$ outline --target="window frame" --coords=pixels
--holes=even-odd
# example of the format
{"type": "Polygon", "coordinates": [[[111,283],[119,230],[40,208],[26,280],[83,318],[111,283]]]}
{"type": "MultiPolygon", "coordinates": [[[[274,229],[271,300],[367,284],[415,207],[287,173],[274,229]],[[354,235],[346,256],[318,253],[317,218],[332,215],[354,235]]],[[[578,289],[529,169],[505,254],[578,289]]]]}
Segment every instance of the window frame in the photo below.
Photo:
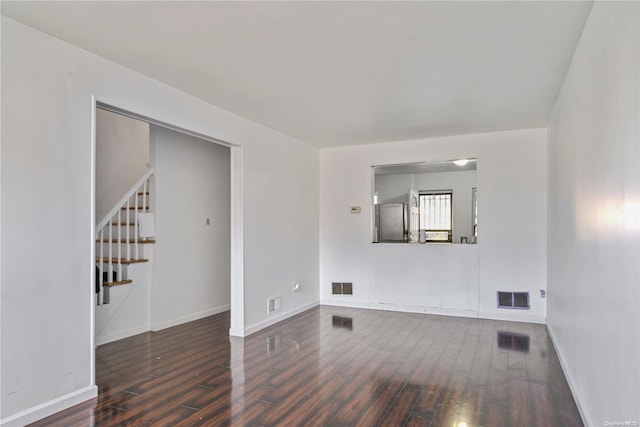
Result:
{"type": "Polygon", "coordinates": [[[425,242],[432,243],[453,243],[453,213],[454,209],[453,207],[454,199],[453,190],[420,190],[419,192],[419,230],[425,230],[425,242]],[[450,229],[430,229],[424,228],[422,210],[422,196],[434,196],[436,195],[448,195],[450,200],[449,209],[449,217],[450,229]],[[426,235],[430,232],[447,232],[448,236],[447,240],[426,238],[426,235]]]}
{"type": "Polygon", "coordinates": [[[473,187],[472,190],[472,236],[476,238],[477,240],[478,234],[478,206],[477,191],[477,187],[473,187]]]}

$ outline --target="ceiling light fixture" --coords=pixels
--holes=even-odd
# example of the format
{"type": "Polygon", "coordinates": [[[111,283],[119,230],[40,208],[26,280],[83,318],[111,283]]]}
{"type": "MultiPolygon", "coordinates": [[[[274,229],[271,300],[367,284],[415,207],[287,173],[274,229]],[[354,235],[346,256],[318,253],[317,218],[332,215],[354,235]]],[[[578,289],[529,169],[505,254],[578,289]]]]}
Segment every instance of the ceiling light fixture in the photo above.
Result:
{"type": "Polygon", "coordinates": [[[461,159],[457,160],[454,160],[453,163],[458,166],[465,166],[468,162],[470,160],[466,159],[461,159]]]}

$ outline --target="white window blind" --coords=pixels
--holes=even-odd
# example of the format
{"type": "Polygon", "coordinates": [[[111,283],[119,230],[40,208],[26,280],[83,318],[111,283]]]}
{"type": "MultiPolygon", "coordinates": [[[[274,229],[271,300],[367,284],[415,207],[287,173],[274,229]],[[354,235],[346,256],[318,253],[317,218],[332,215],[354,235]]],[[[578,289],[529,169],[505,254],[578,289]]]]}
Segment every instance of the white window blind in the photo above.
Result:
{"type": "Polygon", "coordinates": [[[451,230],[451,217],[452,193],[445,193],[443,194],[420,194],[420,204],[421,228],[428,230],[451,230]]]}
{"type": "Polygon", "coordinates": [[[424,229],[426,233],[426,241],[451,241],[452,233],[452,192],[433,192],[431,193],[420,193],[420,229],[424,229]]]}

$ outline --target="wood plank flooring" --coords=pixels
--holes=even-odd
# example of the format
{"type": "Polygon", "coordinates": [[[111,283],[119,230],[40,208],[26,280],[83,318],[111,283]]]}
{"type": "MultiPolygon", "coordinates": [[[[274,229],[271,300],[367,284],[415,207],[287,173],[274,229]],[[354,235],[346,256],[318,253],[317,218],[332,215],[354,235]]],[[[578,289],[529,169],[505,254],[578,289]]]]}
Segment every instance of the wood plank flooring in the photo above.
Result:
{"type": "Polygon", "coordinates": [[[34,426],[349,426],[578,426],[582,423],[551,342],[543,325],[321,306],[308,311],[243,339],[228,338],[229,312],[157,332],[143,334],[99,347],[95,353],[99,397],[37,422],[34,426]]]}

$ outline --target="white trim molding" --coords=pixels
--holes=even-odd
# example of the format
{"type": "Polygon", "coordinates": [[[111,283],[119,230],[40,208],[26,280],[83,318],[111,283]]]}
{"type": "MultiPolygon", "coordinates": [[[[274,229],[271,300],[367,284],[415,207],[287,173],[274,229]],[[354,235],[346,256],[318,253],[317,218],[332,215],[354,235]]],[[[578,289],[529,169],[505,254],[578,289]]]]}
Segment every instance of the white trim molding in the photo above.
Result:
{"type": "Polygon", "coordinates": [[[129,329],[112,334],[106,335],[96,335],[95,339],[95,343],[96,347],[102,345],[115,341],[122,339],[128,338],[142,333],[148,332],[150,329],[149,324],[129,329]]]}
{"type": "Polygon", "coordinates": [[[76,405],[94,398],[98,395],[98,386],[92,385],[49,401],[38,405],[8,417],[0,420],[0,424],[4,427],[21,427],[39,420],[76,405]]]}
{"type": "Polygon", "coordinates": [[[275,324],[308,310],[320,305],[319,301],[314,301],[309,303],[288,311],[273,316],[263,321],[262,321],[243,329],[237,329],[231,328],[229,331],[229,335],[233,337],[246,337],[252,334],[275,324]]]}
{"type": "Polygon", "coordinates": [[[195,313],[164,321],[157,323],[151,325],[151,331],[158,331],[192,321],[198,320],[203,318],[224,312],[230,310],[230,304],[220,306],[216,307],[195,313]]]}
{"type": "Polygon", "coordinates": [[[593,426],[598,425],[592,420],[588,419],[586,411],[585,411],[577,393],[576,383],[570,371],[566,367],[565,358],[560,347],[558,345],[555,335],[551,326],[546,324],[547,331],[558,358],[562,370],[569,386],[571,393],[583,422],[585,426],[593,426]]]}
{"type": "Polygon", "coordinates": [[[482,319],[495,320],[507,321],[514,322],[533,323],[538,324],[546,324],[546,317],[538,316],[527,314],[521,310],[505,310],[505,313],[485,312],[479,312],[478,317],[482,319]]]}
{"type": "Polygon", "coordinates": [[[398,304],[394,303],[352,301],[333,299],[321,299],[321,305],[367,309],[426,314],[450,316],[456,317],[475,318],[491,320],[497,320],[528,323],[546,324],[546,318],[527,314],[521,312],[513,313],[512,312],[506,313],[480,312],[473,310],[468,310],[434,307],[398,304]]]}
{"type": "Polygon", "coordinates": [[[332,306],[354,308],[359,308],[375,310],[410,313],[427,314],[440,315],[470,318],[478,318],[478,313],[474,310],[466,310],[442,308],[423,306],[398,304],[394,303],[368,302],[329,300],[321,300],[321,305],[326,306],[332,306]]]}

